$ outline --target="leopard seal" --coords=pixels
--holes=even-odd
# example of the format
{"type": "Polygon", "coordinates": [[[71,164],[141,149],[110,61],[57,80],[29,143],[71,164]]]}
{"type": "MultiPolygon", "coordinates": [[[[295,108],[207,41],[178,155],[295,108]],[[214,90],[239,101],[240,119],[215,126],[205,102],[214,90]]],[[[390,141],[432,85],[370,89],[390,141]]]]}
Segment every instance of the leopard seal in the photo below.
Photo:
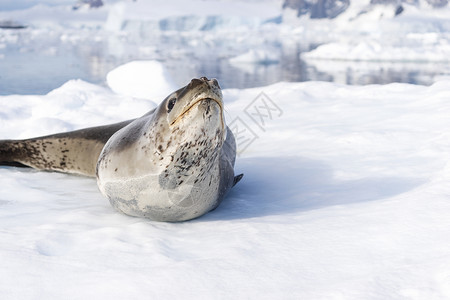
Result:
{"type": "Polygon", "coordinates": [[[96,177],[99,190],[107,197],[114,208],[128,215],[147,218],[157,221],[176,222],[194,219],[216,208],[231,188],[241,179],[243,175],[234,176],[234,166],[236,154],[236,145],[234,136],[225,123],[221,89],[216,79],[193,78],[190,83],[169,95],[158,107],[139,118],[110,125],[88,128],[70,132],[23,140],[0,140],[0,165],[17,166],[27,166],[42,170],[50,170],[96,177]]]}

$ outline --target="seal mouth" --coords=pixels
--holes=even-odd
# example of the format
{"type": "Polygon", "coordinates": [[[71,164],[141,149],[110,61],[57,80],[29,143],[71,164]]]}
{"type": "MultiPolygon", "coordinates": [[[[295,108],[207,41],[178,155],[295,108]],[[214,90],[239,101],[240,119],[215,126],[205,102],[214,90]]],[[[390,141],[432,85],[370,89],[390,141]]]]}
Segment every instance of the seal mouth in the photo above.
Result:
{"type": "Polygon", "coordinates": [[[220,114],[222,129],[224,129],[223,109],[223,105],[220,100],[213,98],[208,97],[206,98],[201,98],[192,103],[192,104],[183,111],[181,113],[177,118],[170,123],[170,126],[172,126],[176,123],[187,113],[194,107],[199,103],[203,101],[212,101],[218,104],[220,108],[220,114]]]}

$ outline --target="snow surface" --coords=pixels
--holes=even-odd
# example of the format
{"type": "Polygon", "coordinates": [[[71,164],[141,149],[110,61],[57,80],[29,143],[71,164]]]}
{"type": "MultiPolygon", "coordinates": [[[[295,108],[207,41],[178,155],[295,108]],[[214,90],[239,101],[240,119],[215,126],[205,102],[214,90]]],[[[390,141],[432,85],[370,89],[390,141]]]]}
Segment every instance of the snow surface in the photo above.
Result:
{"type": "Polygon", "coordinates": [[[116,93],[133,97],[139,98],[156,100],[157,101],[163,99],[177,88],[171,77],[163,64],[157,61],[132,61],[113,70],[107,74],[107,82],[109,87],[116,93]]]}
{"type": "MultiPolygon", "coordinates": [[[[164,299],[243,299],[444,299],[450,297],[450,184],[450,118],[450,81],[443,80],[429,87],[402,84],[351,86],[319,82],[291,83],[282,82],[260,88],[223,90],[227,124],[240,124],[256,137],[250,145],[238,134],[240,153],[235,171],[244,173],[245,177],[216,210],[196,220],[180,223],[162,223],[126,216],[116,212],[98,190],[94,179],[49,172],[1,167],[0,173],[0,293],[3,299],[124,299],[141,298],[164,299]],[[255,105],[264,112],[264,102],[272,109],[262,123],[253,113],[255,105]]],[[[138,116],[155,106],[153,102],[117,95],[108,89],[75,79],[46,95],[38,96],[9,95],[0,97],[0,137],[5,138],[21,138],[113,122],[138,116]]]]}

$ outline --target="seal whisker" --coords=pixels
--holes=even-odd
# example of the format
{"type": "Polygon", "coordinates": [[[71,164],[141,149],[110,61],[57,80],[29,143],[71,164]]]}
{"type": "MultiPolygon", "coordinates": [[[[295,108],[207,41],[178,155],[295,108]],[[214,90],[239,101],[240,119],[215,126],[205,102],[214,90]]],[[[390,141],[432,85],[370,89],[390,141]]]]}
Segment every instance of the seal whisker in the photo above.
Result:
{"type": "Polygon", "coordinates": [[[215,98],[200,98],[193,103],[183,111],[182,111],[180,115],[176,118],[169,124],[172,126],[177,123],[180,119],[194,107],[201,102],[207,100],[213,101],[219,105],[221,113],[221,118],[222,126],[224,129],[223,110],[223,105],[220,100],[218,100],[215,98]]]}

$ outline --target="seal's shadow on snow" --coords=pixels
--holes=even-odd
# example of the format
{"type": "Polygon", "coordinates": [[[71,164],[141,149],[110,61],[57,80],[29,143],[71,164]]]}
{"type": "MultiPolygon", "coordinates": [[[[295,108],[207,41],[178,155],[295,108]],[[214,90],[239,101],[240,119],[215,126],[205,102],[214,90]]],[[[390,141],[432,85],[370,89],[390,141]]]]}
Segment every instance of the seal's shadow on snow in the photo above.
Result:
{"type": "Polygon", "coordinates": [[[424,182],[416,178],[396,178],[390,177],[368,178],[351,181],[341,181],[334,178],[332,169],[324,163],[299,157],[266,157],[262,158],[240,158],[236,167],[236,173],[244,172],[244,178],[236,185],[218,208],[201,218],[201,220],[226,219],[239,219],[284,214],[288,214],[331,206],[385,199],[408,191],[422,184],[424,182]]]}

